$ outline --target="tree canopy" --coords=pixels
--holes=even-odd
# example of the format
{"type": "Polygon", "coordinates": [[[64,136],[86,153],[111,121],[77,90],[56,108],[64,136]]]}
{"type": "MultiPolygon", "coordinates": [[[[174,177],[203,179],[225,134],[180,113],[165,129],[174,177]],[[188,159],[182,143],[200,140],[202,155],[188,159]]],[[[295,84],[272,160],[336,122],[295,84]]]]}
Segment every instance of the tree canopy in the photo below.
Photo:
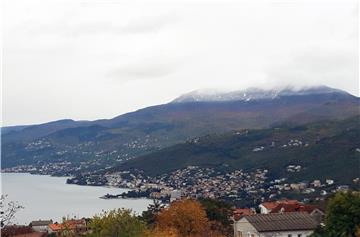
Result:
{"type": "Polygon", "coordinates": [[[123,209],[119,209],[105,212],[100,215],[94,217],[89,224],[92,231],[89,235],[91,237],[142,237],[146,229],[146,225],[137,217],[133,214],[131,210],[123,209]]]}
{"type": "Polygon", "coordinates": [[[171,203],[170,207],[161,211],[157,217],[157,228],[160,230],[167,230],[171,229],[176,230],[180,237],[199,236],[207,236],[208,232],[210,229],[209,221],[208,221],[205,210],[199,202],[192,200],[182,200],[171,203]]]}
{"type": "Polygon", "coordinates": [[[331,198],[329,200],[326,207],[325,226],[324,228],[320,228],[312,235],[315,237],[360,237],[360,192],[352,192],[338,192],[331,198]]]}

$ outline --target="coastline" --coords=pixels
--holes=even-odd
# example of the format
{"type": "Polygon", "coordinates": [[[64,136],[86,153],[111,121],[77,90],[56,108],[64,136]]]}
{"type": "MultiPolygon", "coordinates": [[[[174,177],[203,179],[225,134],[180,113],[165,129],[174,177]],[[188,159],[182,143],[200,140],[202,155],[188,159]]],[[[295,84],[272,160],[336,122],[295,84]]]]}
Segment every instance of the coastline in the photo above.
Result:
{"type": "Polygon", "coordinates": [[[76,218],[89,217],[100,214],[104,211],[120,208],[124,208],[131,209],[138,214],[147,209],[148,206],[153,200],[145,198],[121,198],[113,200],[105,200],[99,198],[107,193],[113,194],[128,191],[127,189],[105,186],[66,185],[64,177],[52,177],[48,175],[32,175],[29,173],[11,173],[1,173],[2,179],[2,192],[8,194],[8,200],[16,202],[25,207],[17,213],[14,224],[28,224],[32,221],[42,219],[42,220],[49,219],[60,221],[62,217],[76,218]]]}
{"type": "Polygon", "coordinates": [[[115,198],[111,197],[112,198],[104,198],[107,194],[102,195],[104,196],[102,196],[97,197],[104,200],[117,199],[126,199],[133,200],[142,199],[153,200],[153,198],[142,196],[144,197],[128,197],[124,194],[129,192],[130,191],[137,191],[137,189],[133,188],[123,187],[108,185],[99,185],[83,184],[69,183],[66,181],[70,178],[74,178],[74,176],[62,176],[58,175],[54,176],[55,175],[37,173],[27,172],[5,172],[1,171],[0,174],[1,176],[3,173],[12,174],[25,174],[37,176],[44,176],[52,178],[66,178],[65,184],[67,185],[71,185],[89,187],[100,187],[112,189],[114,188],[117,189],[121,189],[125,191],[119,194],[115,194],[120,197],[115,198]]]}

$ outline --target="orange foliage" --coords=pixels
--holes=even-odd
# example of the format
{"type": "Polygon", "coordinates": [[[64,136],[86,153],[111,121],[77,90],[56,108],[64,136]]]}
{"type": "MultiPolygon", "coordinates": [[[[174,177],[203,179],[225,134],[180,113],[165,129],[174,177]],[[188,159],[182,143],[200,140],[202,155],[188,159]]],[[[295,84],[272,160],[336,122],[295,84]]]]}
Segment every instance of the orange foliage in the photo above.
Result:
{"type": "Polygon", "coordinates": [[[175,229],[163,229],[155,228],[155,229],[151,231],[144,236],[149,237],[180,237],[175,229]]]}
{"type": "Polygon", "coordinates": [[[170,207],[161,211],[161,212],[157,217],[157,229],[160,231],[172,230],[176,230],[177,234],[173,236],[186,237],[194,237],[211,236],[210,232],[210,227],[209,222],[207,218],[206,213],[200,203],[194,200],[182,200],[171,203],[170,207]]]}

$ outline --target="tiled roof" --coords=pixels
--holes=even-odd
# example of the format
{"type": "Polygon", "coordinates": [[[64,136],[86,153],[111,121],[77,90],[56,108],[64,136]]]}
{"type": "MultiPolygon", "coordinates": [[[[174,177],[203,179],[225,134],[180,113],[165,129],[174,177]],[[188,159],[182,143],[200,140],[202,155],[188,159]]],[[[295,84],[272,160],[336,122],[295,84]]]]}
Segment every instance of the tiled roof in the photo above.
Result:
{"type": "Polygon", "coordinates": [[[86,224],[85,220],[81,219],[82,220],[68,220],[64,223],[58,223],[50,224],[48,225],[51,230],[54,231],[58,231],[66,229],[73,230],[74,230],[80,227],[85,227],[86,225],[86,224]]]}
{"type": "Polygon", "coordinates": [[[276,207],[278,204],[277,202],[265,202],[260,204],[265,207],[265,208],[270,210],[276,207]]]}
{"type": "Polygon", "coordinates": [[[310,214],[302,212],[291,212],[289,213],[264,214],[252,215],[243,217],[251,223],[258,232],[284,231],[305,230],[313,230],[319,225],[312,217],[310,214]]]}
{"type": "Polygon", "coordinates": [[[237,210],[236,208],[233,212],[234,218],[235,220],[239,220],[242,217],[248,215],[252,215],[256,214],[252,209],[248,208],[242,208],[244,209],[239,208],[237,210]]]}
{"type": "Polygon", "coordinates": [[[289,212],[306,212],[310,214],[312,212],[316,209],[318,209],[316,206],[303,204],[298,204],[300,203],[294,204],[280,203],[273,209],[272,209],[271,213],[289,212]]]}
{"type": "Polygon", "coordinates": [[[266,202],[260,204],[262,205],[269,210],[271,210],[278,206],[280,204],[299,204],[299,201],[295,200],[278,200],[280,201],[266,202]]]}

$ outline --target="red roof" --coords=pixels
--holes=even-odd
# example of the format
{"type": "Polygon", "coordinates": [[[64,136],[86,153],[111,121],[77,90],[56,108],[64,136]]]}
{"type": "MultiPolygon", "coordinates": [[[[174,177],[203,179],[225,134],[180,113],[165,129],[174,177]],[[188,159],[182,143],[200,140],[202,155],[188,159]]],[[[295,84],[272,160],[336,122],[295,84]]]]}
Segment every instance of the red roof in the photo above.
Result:
{"type": "Polygon", "coordinates": [[[233,211],[234,219],[237,220],[238,220],[244,216],[252,215],[256,214],[252,209],[248,208],[242,208],[244,209],[238,208],[240,209],[236,209],[233,211]]]}
{"type": "Polygon", "coordinates": [[[280,201],[266,202],[260,204],[263,205],[266,209],[271,210],[275,208],[280,204],[300,204],[300,202],[296,200],[278,200],[280,201]]]}
{"type": "Polygon", "coordinates": [[[82,220],[68,220],[63,223],[59,223],[49,224],[49,227],[52,231],[57,232],[55,231],[60,231],[65,229],[74,230],[80,227],[85,227],[86,225],[86,224],[85,220],[81,219],[82,220]]]}
{"type": "Polygon", "coordinates": [[[273,209],[272,209],[271,213],[275,213],[290,212],[306,212],[310,214],[311,213],[316,209],[318,209],[316,206],[303,204],[299,203],[294,203],[296,204],[290,203],[280,203],[273,209]]]}

